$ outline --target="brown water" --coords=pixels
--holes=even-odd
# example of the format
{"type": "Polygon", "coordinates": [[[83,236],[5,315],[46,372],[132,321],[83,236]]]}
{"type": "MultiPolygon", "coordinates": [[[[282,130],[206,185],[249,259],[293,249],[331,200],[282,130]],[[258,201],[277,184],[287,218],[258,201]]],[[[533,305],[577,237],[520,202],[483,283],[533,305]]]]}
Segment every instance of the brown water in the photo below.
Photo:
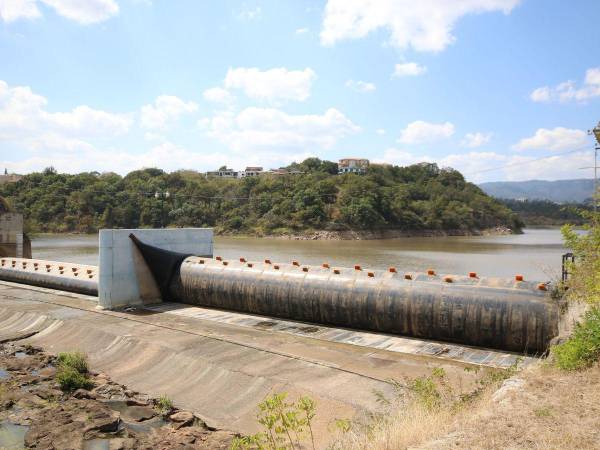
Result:
{"type": "MultiPolygon", "coordinates": [[[[285,262],[297,260],[305,264],[320,264],[324,262],[339,266],[352,266],[356,264],[372,268],[385,268],[392,266],[408,271],[420,271],[432,268],[441,273],[464,274],[472,270],[483,276],[511,276],[522,273],[528,279],[545,280],[560,277],[561,256],[565,251],[559,229],[527,229],[523,235],[419,238],[404,238],[385,240],[357,241],[296,241],[273,239],[219,237],[215,238],[215,254],[231,259],[243,256],[250,260],[261,260],[268,258],[274,261],[285,262]]],[[[40,235],[32,240],[33,258],[46,259],[97,265],[98,249],[96,235],[40,235]]]]}

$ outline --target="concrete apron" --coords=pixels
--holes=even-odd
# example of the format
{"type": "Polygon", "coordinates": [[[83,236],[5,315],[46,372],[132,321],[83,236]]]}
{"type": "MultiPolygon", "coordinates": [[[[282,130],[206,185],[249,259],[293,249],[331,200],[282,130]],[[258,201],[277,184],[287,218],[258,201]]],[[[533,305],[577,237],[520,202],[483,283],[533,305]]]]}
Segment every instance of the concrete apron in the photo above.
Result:
{"type": "Polygon", "coordinates": [[[239,326],[233,324],[142,309],[131,312],[98,311],[94,297],[0,282],[0,341],[22,338],[22,342],[38,346],[52,353],[76,350],[84,352],[89,356],[92,368],[106,373],[116,381],[152,396],[167,395],[177,406],[195,411],[212,426],[247,433],[258,432],[256,417],[258,402],[273,392],[288,392],[292,400],[306,394],[318,402],[315,429],[319,447],[324,447],[331,437],[332,423],[335,419],[350,418],[378,409],[375,390],[392,399],[394,390],[389,381],[429,375],[434,367],[443,367],[451,383],[465,387],[472,383],[475,375],[464,371],[465,363],[308,338],[300,335],[239,326]]]}

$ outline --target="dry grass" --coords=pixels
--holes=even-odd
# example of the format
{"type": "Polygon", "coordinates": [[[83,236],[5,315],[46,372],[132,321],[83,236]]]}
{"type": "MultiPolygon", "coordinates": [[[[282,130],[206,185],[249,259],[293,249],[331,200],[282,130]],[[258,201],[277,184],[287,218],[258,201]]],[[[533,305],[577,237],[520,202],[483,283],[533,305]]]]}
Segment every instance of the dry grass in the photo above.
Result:
{"type": "Polygon", "coordinates": [[[547,367],[537,367],[522,373],[519,377],[524,381],[522,386],[506,392],[502,395],[493,396],[488,400],[480,403],[479,407],[456,422],[449,434],[444,439],[430,440],[429,444],[422,444],[419,448],[436,449],[457,448],[484,449],[600,449],[600,367],[597,365],[587,370],[574,373],[568,373],[547,367]]]}
{"type": "Polygon", "coordinates": [[[429,409],[417,402],[410,402],[407,407],[397,406],[386,416],[375,419],[367,426],[355,427],[340,437],[332,448],[342,450],[465,449],[600,449],[600,366],[596,365],[584,371],[567,373],[551,367],[541,365],[521,371],[509,381],[513,386],[496,391],[497,385],[485,391],[475,400],[458,409],[444,407],[429,409]]]}
{"type": "Polygon", "coordinates": [[[396,410],[394,414],[374,420],[367,428],[358,427],[342,435],[333,448],[341,450],[380,450],[403,449],[417,445],[434,437],[442,436],[450,430],[453,420],[453,415],[448,408],[442,408],[435,410],[428,409],[415,402],[410,404],[404,408],[396,410]]]}

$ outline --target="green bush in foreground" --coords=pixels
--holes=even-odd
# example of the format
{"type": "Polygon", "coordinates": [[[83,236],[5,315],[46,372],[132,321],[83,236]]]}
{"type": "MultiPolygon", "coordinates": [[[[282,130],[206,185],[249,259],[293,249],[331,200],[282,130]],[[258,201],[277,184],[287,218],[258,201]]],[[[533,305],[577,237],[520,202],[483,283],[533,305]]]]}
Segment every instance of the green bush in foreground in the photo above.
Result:
{"type": "Polygon", "coordinates": [[[61,389],[65,392],[72,392],[78,389],[90,389],[93,387],[93,383],[88,379],[86,375],[81,373],[72,367],[64,366],[59,366],[56,377],[61,389]]]}
{"type": "Polygon", "coordinates": [[[600,356],[600,307],[595,306],[584,315],[583,321],[577,324],[572,335],[569,340],[561,344],[552,347],[551,352],[555,359],[555,363],[560,369],[567,370],[576,370],[585,368],[591,366],[600,356]]]}
{"type": "Polygon", "coordinates": [[[84,353],[78,352],[62,352],[64,353],[59,353],[57,359],[60,366],[70,367],[82,374],[87,374],[89,370],[87,359],[84,353]]]}
{"type": "Polygon", "coordinates": [[[58,366],[56,377],[61,389],[66,392],[72,392],[78,389],[89,389],[93,387],[93,383],[88,377],[89,368],[88,365],[87,358],[83,353],[77,352],[65,352],[59,354],[57,358],[58,366]]]}

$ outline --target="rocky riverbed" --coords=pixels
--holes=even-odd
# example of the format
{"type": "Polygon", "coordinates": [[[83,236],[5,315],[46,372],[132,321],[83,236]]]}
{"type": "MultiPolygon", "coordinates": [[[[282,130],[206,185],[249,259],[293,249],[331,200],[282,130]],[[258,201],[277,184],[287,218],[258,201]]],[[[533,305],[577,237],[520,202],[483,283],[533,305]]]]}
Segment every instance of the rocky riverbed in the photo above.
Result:
{"type": "Polygon", "coordinates": [[[231,431],[211,429],[198,417],[189,411],[179,410],[169,405],[166,399],[154,399],[114,382],[105,374],[90,371],[89,376],[92,386],[89,390],[79,389],[70,393],[62,391],[56,377],[57,358],[36,348],[12,343],[0,344],[0,449],[19,449],[23,448],[57,450],[83,449],[88,450],[165,449],[228,449],[235,435],[231,431]]]}

